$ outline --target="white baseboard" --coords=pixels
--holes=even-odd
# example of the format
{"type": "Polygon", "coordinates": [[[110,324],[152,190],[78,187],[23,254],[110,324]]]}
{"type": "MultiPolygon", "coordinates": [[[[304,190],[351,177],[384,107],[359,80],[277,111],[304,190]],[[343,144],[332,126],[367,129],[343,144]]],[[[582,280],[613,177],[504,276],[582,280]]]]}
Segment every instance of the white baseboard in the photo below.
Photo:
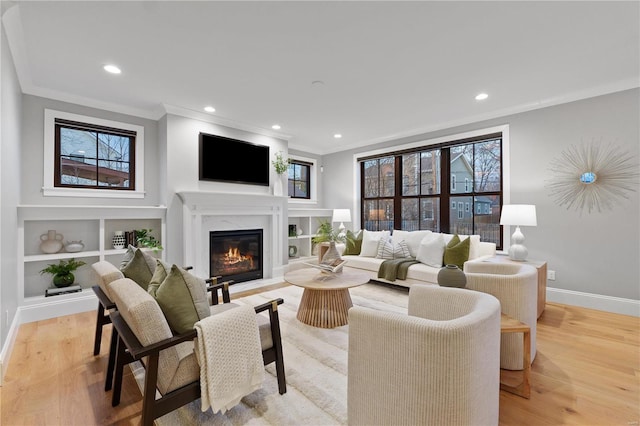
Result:
{"type": "Polygon", "coordinates": [[[614,313],[633,316],[640,317],[640,301],[638,300],[608,296],[548,287],[546,293],[547,301],[593,309],[614,313]]]}
{"type": "Polygon", "coordinates": [[[0,386],[2,386],[4,376],[6,372],[15,341],[17,337],[18,332],[20,323],[20,312],[19,309],[14,317],[8,332],[7,338],[4,344],[0,353],[0,386]]]}

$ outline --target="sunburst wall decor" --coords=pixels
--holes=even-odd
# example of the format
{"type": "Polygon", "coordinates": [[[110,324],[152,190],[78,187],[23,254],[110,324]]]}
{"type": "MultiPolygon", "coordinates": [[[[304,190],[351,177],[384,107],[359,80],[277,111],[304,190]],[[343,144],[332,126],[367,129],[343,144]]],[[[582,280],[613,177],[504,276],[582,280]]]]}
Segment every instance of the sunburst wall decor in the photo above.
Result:
{"type": "Polygon", "coordinates": [[[638,166],[630,152],[625,150],[614,144],[606,144],[593,142],[579,146],[571,146],[550,163],[550,172],[552,176],[546,184],[551,196],[558,205],[573,209],[590,213],[595,210],[601,213],[603,209],[611,210],[618,201],[629,198],[629,193],[638,190],[638,166]]]}

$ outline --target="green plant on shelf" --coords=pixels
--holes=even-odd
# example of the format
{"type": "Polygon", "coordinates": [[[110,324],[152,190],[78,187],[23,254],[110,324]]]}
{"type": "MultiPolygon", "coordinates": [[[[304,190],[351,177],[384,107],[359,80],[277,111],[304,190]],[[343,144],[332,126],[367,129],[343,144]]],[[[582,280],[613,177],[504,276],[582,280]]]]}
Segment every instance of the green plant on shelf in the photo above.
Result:
{"type": "Polygon", "coordinates": [[[330,222],[328,221],[321,221],[318,229],[315,236],[311,239],[313,243],[331,242],[340,242],[344,240],[340,235],[338,231],[334,230],[330,222]]]}
{"type": "Polygon", "coordinates": [[[53,285],[59,288],[68,287],[74,283],[75,277],[72,272],[81,266],[87,264],[83,261],[79,261],[74,258],[66,260],[60,260],[58,264],[50,264],[45,268],[40,271],[40,274],[48,273],[53,275],[53,285]]]}
{"type": "Polygon", "coordinates": [[[142,229],[138,230],[135,230],[135,234],[136,242],[138,247],[150,248],[154,251],[162,250],[163,248],[159,240],[156,239],[151,233],[153,232],[152,229],[142,229]]]}

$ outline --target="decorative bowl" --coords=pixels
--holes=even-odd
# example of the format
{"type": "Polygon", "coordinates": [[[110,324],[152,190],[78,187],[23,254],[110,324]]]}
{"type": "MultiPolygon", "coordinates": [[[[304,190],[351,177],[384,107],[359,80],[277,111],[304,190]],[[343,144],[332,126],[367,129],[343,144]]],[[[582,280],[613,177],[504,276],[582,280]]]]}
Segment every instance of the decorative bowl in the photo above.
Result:
{"type": "Polygon", "coordinates": [[[73,253],[82,251],[84,249],[84,245],[80,239],[79,241],[75,241],[67,242],[65,246],[65,250],[68,252],[73,253]]]}

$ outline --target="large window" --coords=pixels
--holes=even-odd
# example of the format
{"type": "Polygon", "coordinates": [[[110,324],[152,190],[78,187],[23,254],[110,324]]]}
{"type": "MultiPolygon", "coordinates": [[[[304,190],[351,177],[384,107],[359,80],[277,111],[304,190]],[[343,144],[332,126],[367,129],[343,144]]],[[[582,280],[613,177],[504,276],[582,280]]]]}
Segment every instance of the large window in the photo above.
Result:
{"type": "Polygon", "coordinates": [[[311,165],[313,164],[294,159],[289,159],[288,176],[288,194],[290,198],[299,199],[311,199],[311,165]]]}
{"type": "Polygon", "coordinates": [[[55,187],[71,187],[128,190],[135,190],[135,181],[133,177],[135,173],[134,160],[136,133],[128,130],[103,127],[67,120],[55,119],[55,168],[54,183],[55,187]]]}
{"type": "Polygon", "coordinates": [[[447,142],[436,145],[421,147],[360,159],[361,177],[361,207],[363,228],[370,230],[389,230],[393,229],[412,230],[428,230],[469,235],[478,233],[483,241],[495,242],[502,249],[502,238],[499,222],[502,199],[502,133],[496,133],[470,139],[447,142]]]}

